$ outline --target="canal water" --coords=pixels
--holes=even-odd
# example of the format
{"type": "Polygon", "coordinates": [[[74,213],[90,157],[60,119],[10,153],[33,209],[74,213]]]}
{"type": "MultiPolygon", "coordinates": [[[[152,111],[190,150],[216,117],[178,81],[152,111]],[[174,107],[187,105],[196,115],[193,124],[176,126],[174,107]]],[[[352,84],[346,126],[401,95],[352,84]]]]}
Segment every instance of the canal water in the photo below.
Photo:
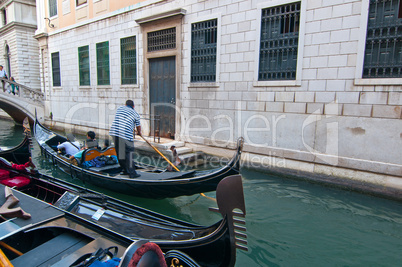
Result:
{"type": "MultiPolygon", "coordinates": [[[[246,218],[249,252],[238,251],[236,266],[375,266],[402,266],[402,203],[395,201],[296,180],[269,175],[263,172],[242,169],[243,182],[247,213],[246,218]]],[[[215,192],[208,192],[205,197],[200,195],[186,196],[171,199],[157,200],[139,198],[122,195],[92,186],[86,185],[92,189],[98,190],[137,205],[190,222],[206,225],[212,224],[220,219],[218,214],[208,211],[208,207],[215,207],[215,202],[207,197],[215,197],[215,192]]],[[[14,125],[11,121],[0,119],[0,146],[15,146],[22,141],[22,127],[14,125]]],[[[40,153],[39,147],[34,140],[33,161],[41,172],[82,185],[79,180],[74,180],[50,164],[40,153]]]]}

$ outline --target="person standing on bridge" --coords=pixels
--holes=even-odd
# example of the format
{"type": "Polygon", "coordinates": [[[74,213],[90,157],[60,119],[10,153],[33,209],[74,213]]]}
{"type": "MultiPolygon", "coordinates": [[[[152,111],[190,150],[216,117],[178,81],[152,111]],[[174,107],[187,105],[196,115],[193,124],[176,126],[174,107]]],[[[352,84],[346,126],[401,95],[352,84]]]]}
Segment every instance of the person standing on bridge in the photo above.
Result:
{"type": "Polygon", "coordinates": [[[118,107],[117,109],[114,120],[110,129],[109,135],[113,138],[114,143],[119,163],[123,171],[122,174],[128,174],[130,178],[135,178],[140,176],[136,171],[135,165],[133,160],[134,144],[134,133],[135,127],[137,130],[137,134],[141,136],[141,132],[140,117],[134,108],[134,102],[131,100],[127,100],[125,106],[118,107]]]}
{"type": "MultiPolygon", "coordinates": [[[[7,74],[5,68],[4,70],[2,65],[0,65],[0,78],[4,79],[8,79],[7,74]]],[[[3,92],[5,92],[5,84],[4,80],[2,80],[2,84],[3,92]]]]}
{"type": "MultiPolygon", "coordinates": [[[[19,92],[19,86],[14,84],[11,84],[11,89],[12,87],[11,93],[13,93],[13,95],[17,94],[18,96],[19,92]]],[[[15,82],[16,82],[14,78],[12,77],[10,77],[10,81],[15,82]]]]}

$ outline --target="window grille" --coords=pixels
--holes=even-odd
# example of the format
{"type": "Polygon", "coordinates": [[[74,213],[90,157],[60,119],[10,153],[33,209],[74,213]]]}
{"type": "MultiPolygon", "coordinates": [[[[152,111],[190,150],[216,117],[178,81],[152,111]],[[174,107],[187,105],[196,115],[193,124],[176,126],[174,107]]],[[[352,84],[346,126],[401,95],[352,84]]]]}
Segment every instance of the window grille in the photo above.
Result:
{"type": "Polygon", "coordinates": [[[298,46],[298,42],[300,15],[300,2],[291,4],[262,9],[261,34],[258,80],[262,81],[277,80],[296,80],[296,73],[298,46]]]}
{"type": "Polygon", "coordinates": [[[57,0],[49,0],[49,17],[52,17],[57,15],[57,0]]]}
{"type": "Polygon", "coordinates": [[[61,86],[60,64],[59,53],[60,52],[56,52],[51,54],[52,68],[53,86],[61,86]]]}
{"type": "Polygon", "coordinates": [[[133,37],[129,37],[120,39],[121,51],[121,83],[124,84],[136,84],[137,82],[137,76],[136,53],[136,36],[131,36],[133,37]]]}
{"type": "Polygon", "coordinates": [[[217,43],[217,18],[212,20],[191,24],[191,82],[216,82],[216,65],[217,43]]]}
{"type": "Polygon", "coordinates": [[[85,86],[90,85],[90,69],[89,50],[89,46],[78,47],[79,63],[79,80],[80,86],[85,86]]]}
{"type": "Polygon", "coordinates": [[[402,65],[402,45],[401,41],[402,34],[401,3],[397,0],[370,0],[367,31],[364,63],[363,70],[363,78],[398,78],[402,77],[401,69],[402,65]]]}
{"type": "Polygon", "coordinates": [[[148,52],[158,51],[163,50],[172,49],[176,48],[176,28],[168,28],[170,29],[166,29],[153,32],[150,32],[147,34],[148,38],[148,52]]]}
{"type": "Polygon", "coordinates": [[[109,43],[107,40],[106,42],[98,43],[96,44],[97,58],[97,79],[98,85],[110,85],[110,79],[109,58],[109,43]]]}

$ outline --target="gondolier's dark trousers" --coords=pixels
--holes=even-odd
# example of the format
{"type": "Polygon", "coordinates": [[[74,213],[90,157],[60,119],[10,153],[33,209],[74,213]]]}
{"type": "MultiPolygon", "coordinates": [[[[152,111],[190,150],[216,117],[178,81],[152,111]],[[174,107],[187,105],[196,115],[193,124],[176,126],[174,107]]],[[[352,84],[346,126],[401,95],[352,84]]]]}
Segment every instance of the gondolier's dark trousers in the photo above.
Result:
{"type": "Polygon", "coordinates": [[[113,138],[116,151],[120,166],[121,166],[124,174],[128,174],[130,178],[134,178],[139,175],[137,174],[135,165],[133,159],[134,148],[134,144],[133,141],[129,141],[120,137],[112,136],[113,138]]]}

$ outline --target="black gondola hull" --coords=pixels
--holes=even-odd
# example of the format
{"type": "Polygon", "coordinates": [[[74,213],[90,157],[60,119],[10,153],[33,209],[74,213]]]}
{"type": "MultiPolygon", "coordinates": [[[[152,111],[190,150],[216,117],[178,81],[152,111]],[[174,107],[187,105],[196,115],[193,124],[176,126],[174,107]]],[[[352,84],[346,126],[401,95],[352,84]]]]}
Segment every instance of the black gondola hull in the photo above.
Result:
{"type": "Polygon", "coordinates": [[[168,198],[172,198],[185,195],[190,195],[212,191],[215,191],[218,183],[225,177],[239,173],[241,155],[242,141],[240,141],[235,154],[228,164],[221,168],[208,171],[196,172],[198,171],[182,172],[149,172],[138,169],[137,172],[142,176],[132,179],[124,176],[93,171],[72,164],[64,157],[59,155],[54,148],[57,143],[64,140],[63,137],[42,126],[36,119],[34,129],[35,137],[39,144],[44,155],[50,159],[53,164],[58,166],[65,172],[71,175],[72,178],[77,178],[85,182],[117,192],[133,196],[156,199],[168,198]]]}
{"type": "MultiPolygon", "coordinates": [[[[65,181],[38,173],[33,174],[26,171],[16,170],[1,158],[0,167],[30,178],[32,180],[30,184],[18,190],[43,201],[40,205],[24,194],[17,195],[25,211],[32,214],[32,220],[25,221],[21,219],[14,221],[21,223],[19,227],[24,227],[30,224],[35,224],[44,219],[40,216],[55,217],[54,213],[64,214],[62,221],[66,220],[66,227],[70,230],[80,230],[84,227],[97,230],[101,235],[112,239],[120,245],[125,246],[139,240],[148,240],[159,245],[163,252],[178,250],[188,255],[202,266],[233,266],[236,255],[236,247],[234,227],[233,209],[241,210],[245,216],[244,198],[242,190],[236,190],[241,184],[241,176],[236,176],[223,179],[218,186],[217,197],[222,194],[227,194],[217,200],[218,210],[224,218],[211,226],[202,226],[182,221],[141,208],[65,181]],[[64,204],[60,206],[59,199],[66,191],[78,196],[79,202],[74,203],[74,209],[67,208],[64,204]],[[91,216],[101,208],[105,210],[101,218],[96,220],[91,216]],[[234,182],[230,185],[222,188],[221,184],[228,181],[234,182]],[[46,206],[48,202],[52,206],[46,206]]],[[[0,199],[4,191],[0,184],[0,199]]],[[[12,244],[12,239],[5,239],[12,244]]],[[[60,221],[56,225],[60,228],[60,221]]],[[[37,228],[32,227],[29,231],[37,228]]],[[[17,240],[23,238],[19,236],[17,240]]]]}
{"type": "Polygon", "coordinates": [[[7,160],[16,164],[23,164],[29,161],[29,157],[31,157],[31,139],[29,135],[25,135],[25,136],[22,142],[18,145],[16,147],[1,151],[0,152],[0,157],[4,158],[7,160]]]}

